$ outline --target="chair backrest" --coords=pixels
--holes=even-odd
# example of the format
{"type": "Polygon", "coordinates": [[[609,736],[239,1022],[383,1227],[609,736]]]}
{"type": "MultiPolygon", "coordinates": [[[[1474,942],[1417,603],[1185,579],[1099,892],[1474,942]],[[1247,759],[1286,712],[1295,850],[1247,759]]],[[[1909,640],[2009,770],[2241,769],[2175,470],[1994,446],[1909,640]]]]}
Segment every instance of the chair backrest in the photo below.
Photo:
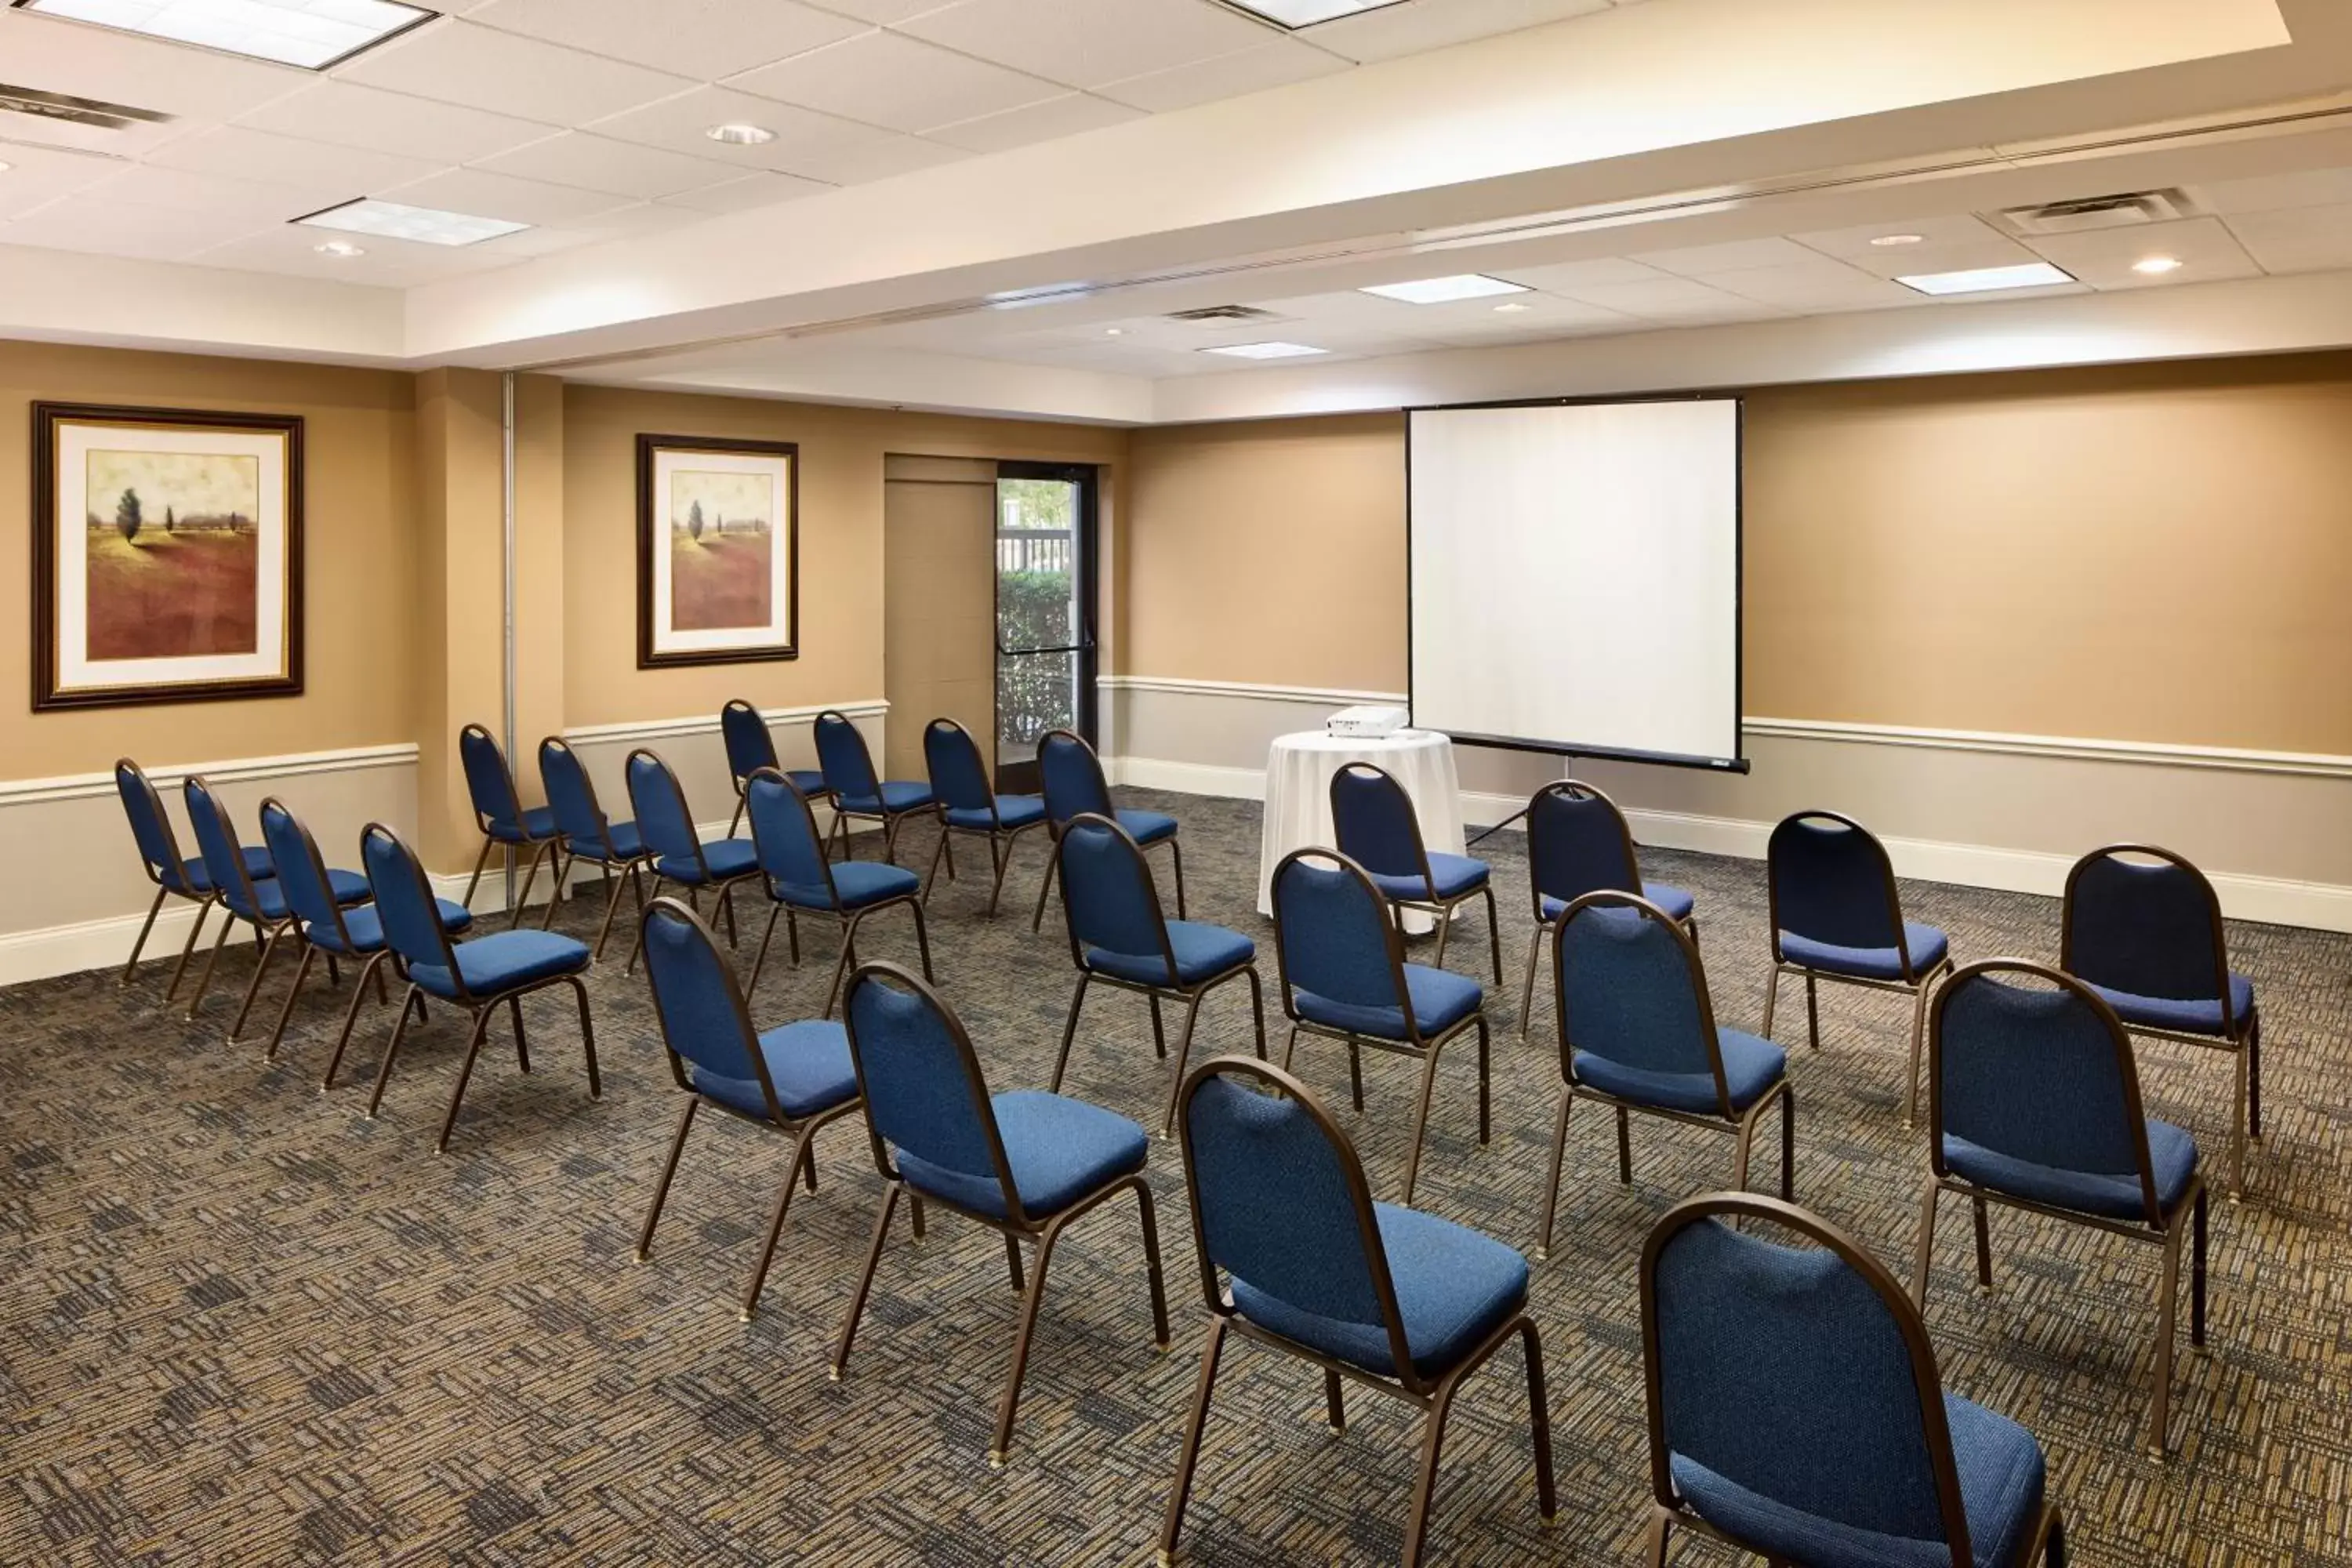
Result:
{"type": "Polygon", "coordinates": [[[1973,1563],[1935,1355],[1916,1309],[1884,1266],[1837,1227],[1794,1205],[1759,1195],[1721,1193],[1689,1199],[1673,1207],[1652,1231],[1643,1252],[1640,1284],[1654,1496],[1668,1507],[1677,1500],[1672,1462],[1678,1458],[1787,1509],[1858,1530],[1948,1545],[1955,1568],[1973,1563]],[[1796,1247],[1756,1233],[1759,1221],[1812,1244],[1796,1247]],[[1736,1231],[1727,1218],[1751,1222],[1736,1231]]]}
{"type": "Polygon", "coordinates": [[[1420,877],[1427,885],[1431,871],[1412,801],[1394,777],[1372,763],[1350,763],[1334,773],[1329,784],[1329,801],[1339,850],[1378,875],[1420,877]]]}
{"type": "Polygon", "coordinates": [[[930,721],[924,731],[924,749],[928,773],[935,797],[947,808],[960,810],[987,810],[993,816],[995,808],[993,786],[976,742],[967,730],[954,720],[942,717],[930,721]]]}
{"type": "Polygon", "coordinates": [[[2217,897],[2203,873],[2186,858],[2167,849],[2143,845],[2112,845],[2086,854],[2069,872],[2062,918],[2062,969],[2094,984],[2137,995],[2180,1000],[2221,1000],[2225,1026],[2242,1021],[2231,1017],[2226,940],[2217,897]]]}
{"type": "Polygon", "coordinates": [[[688,1062],[719,1078],[758,1082],[772,1121],[785,1121],[733,967],[699,916],[681,900],[665,897],[654,900],[642,916],[643,949],[648,980],[674,1078],[680,1089],[693,1089],[686,1068],[688,1062]]]}
{"type": "Polygon", "coordinates": [[[1558,1024],[1563,1077],[1574,1077],[1574,1056],[1581,1051],[1630,1068],[1664,1074],[1712,1076],[1723,1115],[1734,1115],[1721,1060],[1720,1047],[1701,960],[1687,932],[1663,910],[1636,894],[1600,889],[1581,896],[1562,914],[1554,954],[1558,1024]]]}
{"type": "Polygon", "coordinates": [[[682,861],[695,868],[698,879],[707,874],[700,840],[682,789],[668,765],[656,753],[643,747],[630,752],[624,770],[634,815],[641,837],[657,859],[682,861]]]}
{"type": "Polygon", "coordinates": [[[1930,1157],[1939,1175],[1945,1171],[1941,1137],[1948,1133],[2000,1155],[2042,1166],[2125,1178],[2138,1184],[2150,1224],[2161,1223],[2130,1037],[2110,1005],[2074,976],[2022,960],[1995,959],[1963,966],[1937,991],[1931,1011],[1929,1047],[1930,1157]]]}
{"type": "Polygon", "coordinates": [[[838,796],[860,799],[878,798],[879,783],[866,740],[852,721],[838,711],[827,710],[817,716],[813,726],[815,749],[827,788],[838,796]]]}
{"type": "Polygon", "coordinates": [[[277,881],[289,909],[305,928],[322,928],[349,944],[348,933],[322,858],[310,830],[280,800],[272,796],[263,801],[259,814],[262,835],[278,871],[277,881]]]}
{"type": "Polygon", "coordinates": [[[755,770],[745,783],[748,818],[761,869],[772,883],[796,895],[835,906],[838,902],[831,868],[807,800],[779,768],[764,767],[755,770]]]}
{"type": "Polygon", "coordinates": [[[1910,973],[1908,948],[1891,862],[1881,842],[1854,819],[1829,810],[1795,813],[1778,824],[1768,840],[1768,895],[1774,955],[1780,957],[1782,931],[1826,944],[1858,949],[1898,949],[1906,976],[1910,973]]]}
{"type": "Polygon", "coordinates": [[[1018,1224],[1024,1221],[982,1069],[968,1035],[949,1005],[923,980],[898,965],[876,961],[860,965],[848,983],[844,1016],[877,1167],[887,1177],[897,1175],[887,1150],[894,1146],[936,1168],[1000,1184],[1007,1215],[1018,1224]]]}
{"type": "Polygon", "coordinates": [[[613,848],[607,819],[600,805],[592,781],[572,749],[561,738],[550,736],[541,742],[539,754],[542,781],[557,827],[573,851],[600,856],[613,848]]]}
{"type": "Polygon", "coordinates": [[[1580,782],[1567,779],[1546,786],[1530,798],[1527,829],[1532,893],[1539,917],[1542,900],[1547,897],[1567,903],[1596,889],[1640,893],[1642,885],[1633,838],[1622,813],[1603,792],[1580,782]]]}
{"type": "Polygon", "coordinates": [[[224,904],[234,913],[249,920],[259,920],[257,898],[245,865],[244,849],[230,815],[202,776],[190,774],[183,782],[185,808],[209,876],[224,904]]]}
{"type": "Polygon", "coordinates": [[[740,794],[751,773],[761,768],[779,767],[779,759],[765,718],[752,703],[738,698],[724,704],[720,715],[721,734],[731,775],[740,794]]]}
{"type": "Polygon", "coordinates": [[[1403,1009],[1410,1030],[1413,1024],[1403,972],[1402,947],[1388,904],[1360,864],[1334,850],[1310,847],[1291,852],[1277,865],[1271,884],[1277,938],[1277,960],[1286,1009],[1295,1015],[1294,988],[1341,1004],[1403,1009]]]}
{"type": "Polygon", "coordinates": [[[1073,960],[1083,966],[1083,950],[1091,947],[1119,954],[1159,958],[1165,965],[1166,984],[1179,981],[1172,949],[1150,870],[1139,846],[1115,820],[1090,813],[1076,816],[1064,827],[1055,848],[1073,960]]]}
{"type": "Polygon", "coordinates": [[[391,828],[373,822],[362,830],[362,865],[390,950],[407,966],[424,965],[446,971],[452,987],[463,996],[466,988],[424,869],[412,850],[391,828]]]}
{"type": "Polygon", "coordinates": [[[146,872],[152,879],[183,891],[193,890],[173,827],[156,789],[137,764],[126,757],[115,763],[115,782],[146,872]]]}
{"type": "Polygon", "coordinates": [[[519,826],[522,812],[517,788],[501,748],[487,728],[476,722],[462,727],[459,737],[460,756],[473,810],[486,833],[492,825],[511,829],[519,826]]]}
{"type": "Polygon", "coordinates": [[[1084,738],[1065,728],[1046,731],[1039,740],[1038,750],[1042,793],[1048,818],[1055,831],[1079,814],[1113,816],[1112,804],[1097,754],[1084,738]]]}
{"type": "Polygon", "coordinates": [[[1233,1310],[1216,1277],[1220,1271],[1288,1306],[1320,1317],[1387,1330],[1395,1372],[1409,1388],[1418,1389],[1370,1194],[1353,1143],[1314,1095],[1288,1072],[1245,1057],[1226,1055],[1202,1064],[1189,1075],[1180,1093],[1177,1113],[1204,1301],[1211,1312],[1231,1316],[1233,1310]]]}

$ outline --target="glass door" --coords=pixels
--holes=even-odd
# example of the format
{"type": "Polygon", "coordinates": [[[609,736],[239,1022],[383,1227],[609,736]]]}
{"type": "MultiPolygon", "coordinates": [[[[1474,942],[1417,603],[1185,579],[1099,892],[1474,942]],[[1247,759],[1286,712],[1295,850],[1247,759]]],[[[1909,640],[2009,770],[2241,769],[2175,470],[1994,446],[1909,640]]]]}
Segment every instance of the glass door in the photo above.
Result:
{"type": "Polygon", "coordinates": [[[1034,793],[1040,787],[1035,752],[1040,736],[1055,729],[1069,729],[1096,742],[1095,554],[1097,474],[1093,467],[1005,462],[998,465],[995,547],[996,672],[995,676],[997,787],[1008,793],[1034,793]]]}

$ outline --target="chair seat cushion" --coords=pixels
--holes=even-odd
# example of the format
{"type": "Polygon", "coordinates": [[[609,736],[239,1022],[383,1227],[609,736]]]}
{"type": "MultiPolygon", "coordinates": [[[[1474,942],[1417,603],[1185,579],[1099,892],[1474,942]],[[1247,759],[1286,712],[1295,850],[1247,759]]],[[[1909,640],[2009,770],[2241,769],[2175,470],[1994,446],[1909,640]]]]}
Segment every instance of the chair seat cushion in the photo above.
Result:
{"type": "Polygon", "coordinates": [[[557,830],[552,807],[525,808],[520,826],[510,821],[492,821],[488,826],[487,834],[492,840],[502,843],[540,843],[556,836],[557,830]]]}
{"type": "Polygon", "coordinates": [[[993,821],[988,809],[974,807],[950,807],[945,814],[948,823],[953,826],[983,830],[999,826],[1007,829],[1028,826],[1042,820],[1045,815],[1045,803],[1040,795],[996,795],[993,821]]]}
{"type": "Polygon", "coordinates": [[[1374,873],[1370,879],[1385,897],[1402,900],[1451,899],[1486,885],[1490,870],[1485,862],[1465,857],[1429,851],[1430,879],[1426,884],[1419,874],[1374,873]]]}
{"type": "MultiPolygon", "coordinates": [[[[1150,1142],[1143,1128],[1132,1121],[1086,1102],[1046,1092],[1031,1090],[1000,1093],[991,1097],[1002,1141],[1024,1214],[1032,1219],[1051,1216],[1110,1183],[1143,1169],[1150,1142]]],[[[1003,1218],[1007,1212],[995,1173],[973,1174],[935,1165],[900,1151],[897,1155],[898,1170],[911,1187],[984,1215],[1003,1218]]]]}
{"type": "MultiPolygon", "coordinates": [[[[2221,1036],[2224,1029],[2222,1004],[2220,999],[2179,999],[2139,995],[2093,984],[2091,988],[2108,1003],[2126,1025],[2202,1035],[2221,1036]]],[[[2232,973],[2230,976],[2230,1015],[2242,1028],[2255,1011],[2253,984],[2248,977],[2232,973]]]]}
{"type": "MultiPolygon", "coordinates": [[[[789,1119],[800,1120],[846,1103],[857,1095],[856,1075],[845,1026],[835,1020],[803,1020],[762,1031],[757,1038],[779,1106],[789,1119]]],[[[757,1079],[727,1079],[698,1065],[690,1068],[690,1081],[697,1091],[755,1120],[768,1121],[770,1113],[757,1079]]]]}
{"type": "Polygon", "coordinates": [[[599,845],[579,836],[566,836],[566,852],[594,862],[614,864],[636,859],[647,852],[641,835],[634,821],[608,822],[606,826],[608,840],[599,845]]]}
{"type": "MultiPolygon", "coordinates": [[[[1711,1072],[1672,1073],[1631,1067],[1580,1049],[1571,1052],[1576,1081],[1632,1103],[1700,1114],[1720,1113],[1722,1107],[1711,1072]]],[[[1718,1026],[1717,1036],[1733,1111],[1744,1111],[1783,1078],[1787,1053],[1769,1042],[1738,1030],[1718,1026]]]]}
{"type": "Polygon", "coordinates": [[[1139,845],[1147,845],[1175,837],[1179,827],[1178,819],[1166,814],[1142,809],[1116,809],[1113,814],[1115,820],[1139,845]]]}
{"type": "MultiPolygon", "coordinates": [[[[361,955],[372,954],[383,949],[384,940],[379,910],[373,903],[344,911],[342,923],[351,943],[346,947],[332,930],[320,925],[306,925],[304,935],[312,944],[326,952],[361,955]]],[[[434,902],[444,930],[453,934],[468,929],[474,917],[462,903],[436,898],[434,902]]]]}
{"type": "MultiPolygon", "coordinates": [[[[1675,1489],[1700,1517],[1757,1552],[1811,1568],[1950,1568],[1953,1554],[1948,1543],[1885,1534],[1805,1513],[1758,1494],[1677,1453],[1669,1456],[1675,1489]]],[[[2045,1459],[2037,1442],[2025,1427],[1948,1392],[1944,1400],[1973,1560],[1979,1568],[2014,1568],[2043,1506],[2045,1459]]]]}
{"type": "MultiPolygon", "coordinates": [[[[1255,942],[1242,933],[1211,923],[1170,920],[1165,925],[1177,969],[1172,984],[1193,985],[1246,964],[1255,958],[1255,942]]],[[[1083,953],[1086,967],[1102,973],[1146,984],[1160,985],[1171,984],[1165,958],[1160,954],[1125,954],[1088,945],[1083,953]]]]}
{"type": "MultiPolygon", "coordinates": [[[[337,904],[345,908],[370,903],[373,894],[365,877],[361,873],[341,869],[328,869],[327,876],[331,891],[337,904]]],[[[253,884],[256,901],[261,917],[268,921],[286,919],[290,910],[281,885],[274,877],[253,884]]]]}
{"type": "Polygon", "coordinates": [[[719,882],[755,871],[759,861],[754,841],[749,838],[730,838],[705,842],[701,847],[702,868],[681,857],[668,857],[656,860],[655,870],[661,876],[687,885],[698,885],[705,881],[703,871],[707,869],[709,882],[719,882]]]}
{"type": "MultiPolygon", "coordinates": [[[[1479,1011],[1484,995],[1479,982],[1466,975],[1411,963],[1402,967],[1419,1033],[1426,1038],[1453,1026],[1479,1011]]],[[[1360,1005],[1331,1000],[1303,990],[1294,989],[1294,1000],[1298,1015],[1326,1026],[1386,1039],[1403,1040],[1409,1037],[1402,1008],[1360,1005]]]]}
{"type": "Polygon", "coordinates": [[[793,769],[785,771],[787,779],[805,798],[814,799],[828,797],[831,793],[821,770],[793,769]]]}
{"type": "Polygon", "coordinates": [[[1785,962],[1825,973],[1867,978],[1897,981],[1921,976],[1939,964],[1948,953],[1948,941],[1943,930],[1906,920],[1903,933],[1911,961],[1911,974],[1906,977],[1897,948],[1855,948],[1819,942],[1785,931],[1779,933],[1780,952],[1785,962]]]}
{"type": "MultiPolygon", "coordinates": [[[[1955,1174],[1979,1185],[2042,1203],[2110,1218],[2144,1219],[2145,1205],[2137,1174],[2078,1172],[2034,1163],[1993,1151],[1946,1132],[1940,1140],[1946,1165],[1955,1174]]],[[[2150,1118],[2146,1123],[2153,1178],[2160,1208],[2168,1212],[2179,1202],[2198,1165],[2197,1151],[2191,1135],[2173,1124],[2150,1118]]]]}
{"type": "MultiPolygon", "coordinates": [[[[1675,886],[1643,881],[1640,889],[1642,897],[1659,908],[1672,920],[1678,921],[1688,921],[1695,909],[1695,896],[1687,890],[1675,886]]],[[[1540,900],[1541,919],[1547,922],[1557,921],[1565,911],[1568,902],[1545,894],[1540,900]]]]}
{"type": "MultiPolygon", "coordinates": [[[[577,940],[551,932],[522,929],[497,932],[458,943],[453,949],[465,991],[478,997],[497,994],[556,976],[577,973],[588,967],[592,955],[589,947],[577,940]]],[[[411,976],[425,991],[446,998],[459,994],[448,971],[437,965],[412,964],[411,976]]]]}
{"type": "Polygon", "coordinates": [[[773,883],[773,894],[782,901],[795,908],[832,912],[862,909],[895,898],[919,894],[922,879],[914,870],[884,862],[851,860],[835,863],[831,868],[834,889],[840,900],[837,905],[824,886],[773,883]]]}
{"type": "MultiPolygon", "coordinates": [[[[1423,1377],[1442,1376],[1522,1309],[1529,1277],[1526,1259],[1517,1250],[1469,1228],[1416,1210],[1381,1203],[1373,1205],[1414,1370],[1423,1377]]],[[[1249,1321],[1378,1375],[1396,1374],[1387,1327],[1325,1317],[1287,1305],[1235,1278],[1231,1281],[1234,1305],[1249,1321]]]]}
{"type": "Polygon", "coordinates": [[[844,795],[837,797],[836,807],[843,812],[867,815],[894,815],[931,806],[934,799],[929,784],[920,781],[881,781],[878,795],[854,796],[844,795]]]}
{"type": "MultiPolygon", "coordinates": [[[[183,888],[168,868],[163,873],[163,880],[176,891],[191,891],[200,894],[215,891],[215,881],[202,857],[187,858],[184,863],[188,876],[187,887],[183,888]]],[[[275,876],[274,863],[267,847],[246,847],[241,852],[248,879],[257,882],[275,876]]]]}

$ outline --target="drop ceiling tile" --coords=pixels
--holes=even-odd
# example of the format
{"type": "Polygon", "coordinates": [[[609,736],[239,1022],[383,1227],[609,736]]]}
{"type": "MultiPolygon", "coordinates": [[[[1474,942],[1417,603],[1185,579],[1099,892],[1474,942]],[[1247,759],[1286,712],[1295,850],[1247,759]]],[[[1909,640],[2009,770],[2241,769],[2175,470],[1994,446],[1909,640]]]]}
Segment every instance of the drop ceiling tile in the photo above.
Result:
{"type": "Polygon", "coordinates": [[[807,0],[814,7],[874,25],[892,25],[928,11],[939,9],[945,0],[807,0]]]}
{"type": "Polygon", "coordinates": [[[700,189],[734,179],[741,171],[724,163],[572,131],[477,163],[476,168],[584,189],[649,199],[700,189]]]}
{"type": "Polygon", "coordinates": [[[238,117],[236,123],[246,128],[328,143],[456,163],[489,156],[551,134],[553,126],[367,87],[328,77],[238,117]]]}
{"type": "Polygon", "coordinates": [[[1985,238],[1945,243],[1933,242],[1877,249],[1843,258],[1854,267],[1880,277],[1890,278],[2026,264],[2040,259],[2032,250],[2008,237],[1993,234],[1985,238]]]}
{"type": "Polygon", "coordinates": [[[429,25],[364,54],[334,73],[341,79],[569,127],[620,112],[691,88],[690,79],[452,18],[429,25]]]}
{"type": "Polygon", "coordinates": [[[1773,237],[1637,252],[1631,258],[1677,277],[1704,277],[1715,273],[1803,263],[1813,258],[1805,248],[1786,238],[1773,237]]]}
{"type": "Polygon", "coordinates": [[[468,14],[477,23],[702,80],[715,79],[848,37],[865,30],[865,23],[788,0],[659,0],[657,21],[651,26],[646,0],[493,0],[468,14]]]}
{"type": "Polygon", "coordinates": [[[728,79],[727,85],[734,89],[910,133],[1043,101],[1065,91],[1059,85],[894,33],[877,31],[728,79]]]}
{"type": "Polygon", "coordinates": [[[1906,306],[1924,302],[1927,297],[1904,286],[1806,251],[1806,261],[1708,275],[1704,280],[1708,286],[1747,299],[1801,313],[1822,313],[1906,306]]]}
{"type": "Polygon", "coordinates": [[[1608,10],[1611,0],[1408,0],[1402,4],[1337,19],[1304,30],[1301,35],[1314,44],[1357,61],[1384,60],[1430,50],[1465,41],[1608,10]]]}
{"type": "Polygon", "coordinates": [[[0,153],[0,160],[8,163],[11,168],[0,175],[0,220],[118,176],[126,170],[122,162],[86,153],[10,143],[0,153]]]}
{"type": "Polygon", "coordinates": [[[362,247],[362,256],[339,258],[323,255],[315,248],[330,237],[314,229],[280,226],[260,231],[199,253],[191,259],[197,265],[316,278],[348,283],[384,287],[406,287],[463,273],[487,270],[516,263],[521,258],[484,255],[478,247],[442,247],[373,237],[341,237],[362,247]]]}
{"type": "Polygon", "coordinates": [[[811,152],[832,152],[885,138],[891,133],[876,127],[719,87],[706,87],[596,122],[590,128],[598,135],[713,160],[742,171],[795,172],[795,161],[811,152]],[[775,132],[775,141],[754,146],[733,146],[712,142],[706,133],[713,125],[750,123],[775,132]]]}
{"type": "Polygon", "coordinates": [[[2352,169],[2329,168],[2199,184],[2189,188],[2189,194],[2205,211],[2225,216],[2302,207],[2352,203],[2352,169]]]}
{"type": "Polygon", "coordinates": [[[337,147],[236,126],[222,126],[198,132],[167,143],[148,157],[150,164],[268,183],[300,186],[352,199],[427,175],[442,166],[432,161],[356,148],[337,147]]]}
{"type": "Polygon", "coordinates": [[[264,226],[247,217],[231,215],[181,212],[117,203],[86,193],[64,197],[0,226],[0,244],[13,244],[154,259],[179,260],[264,226]]]}
{"type": "Polygon", "coordinates": [[[1204,0],[963,0],[898,23],[899,30],[1015,69],[1088,89],[1144,74],[1251,48],[1283,34],[1204,0]]]}
{"type": "Polygon", "coordinates": [[[1564,291],[1574,300],[1654,321],[1752,320],[1784,314],[1781,310],[1689,279],[1668,278],[1654,281],[1585,286],[1564,291]]]}
{"type": "Polygon", "coordinates": [[[87,194],[96,199],[171,211],[221,215],[247,220],[249,226],[288,222],[317,209],[326,200],[333,200],[335,193],[316,186],[305,187],[261,184],[150,164],[134,166],[89,187],[87,194]]]}
{"type": "Polygon", "coordinates": [[[396,203],[537,226],[572,226],[629,204],[607,195],[472,169],[455,169],[371,194],[396,203]]]}
{"type": "Polygon", "coordinates": [[[2352,202],[2329,205],[2251,213],[2232,216],[2225,221],[2235,237],[2266,272],[2284,273],[2352,268],[2352,202]]]}
{"type": "Polygon", "coordinates": [[[11,7],[0,10],[0,56],[7,80],[55,91],[134,106],[200,121],[220,121],[314,81],[314,74],[41,16],[11,7]]]}
{"type": "Polygon", "coordinates": [[[2031,244],[2042,256],[2096,289],[2106,291],[2253,277],[2263,270],[2219,217],[2204,217],[2126,228],[2038,238],[2031,244]],[[2133,264],[2152,256],[2167,256],[2183,264],[2175,270],[2152,276],[2135,271],[2133,264]]]}
{"type": "Polygon", "coordinates": [[[1623,258],[1600,258],[1561,262],[1481,268],[1489,274],[1555,294],[1570,295],[1582,289],[1668,280],[1672,275],[1623,258]]]}
{"type": "Polygon", "coordinates": [[[978,153],[993,153],[1093,131],[1141,117],[1137,110],[1102,98],[1082,93],[1073,93],[1028,106],[940,127],[927,133],[929,138],[978,153]]]}
{"type": "Polygon", "coordinates": [[[2005,235],[1969,213],[1924,218],[1914,217],[1823,230],[1801,232],[1788,237],[1805,247],[1836,258],[1857,263],[1880,261],[1891,255],[1896,258],[1926,247],[1950,248],[2006,244],[2005,235]],[[1871,241],[1885,236],[1910,234],[1920,236],[1920,244],[1905,247],[1875,247],[1871,241]]]}
{"type": "Polygon", "coordinates": [[[1407,306],[1412,315],[1396,329],[1412,335],[1453,341],[1464,337],[1487,338],[1552,334],[1563,331],[1633,330],[1639,324],[1617,310],[1546,293],[1535,292],[1498,300],[1490,298],[1425,306],[1407,306]]]}
{"type": "Polygon", "coordinates": [[[830,184],[785,174],[762,173],[733,179],[723,184],[664,198],[661,204],[707,215],[750,210],[824,193],[835,188],[830,184]]]}
{"type": "Polygon", "coordinates": [[[1103,95],[1146,111],[1166,112],[1213,100],[1239,96],[1350,68],[1348,60],[1291,39],[1279,38],[1239,52],[1178,66],[1108,84],[1099,89],[1103,95]]]}
{"type": "Polygon", "coordinates": [[[836,149],[807,153],[796,160],[796,171],[808,177],[838,185],[868,183],[967,158],[973,155],[961,148],[913,136],[888,135],[877,140],[859,142],[836,149]]]}

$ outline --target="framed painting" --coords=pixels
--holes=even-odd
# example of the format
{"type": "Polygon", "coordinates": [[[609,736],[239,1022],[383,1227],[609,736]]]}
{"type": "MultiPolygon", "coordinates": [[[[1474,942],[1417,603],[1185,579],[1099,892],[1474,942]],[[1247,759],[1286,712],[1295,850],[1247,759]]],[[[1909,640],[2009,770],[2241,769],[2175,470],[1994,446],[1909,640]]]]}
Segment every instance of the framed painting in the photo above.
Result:
{"type": "Polygon", "coordinates": [[[637,437],[639,668],[796,658],[797,655],[797,446],[788,443],[641,435],[637,437]]]}
{"type": "Polygon", "coordinates": [[[298,695],[302,689],[303,420],[299,416],[36,403],[33,411],[33,703],[35,710],[298,695]]]}

